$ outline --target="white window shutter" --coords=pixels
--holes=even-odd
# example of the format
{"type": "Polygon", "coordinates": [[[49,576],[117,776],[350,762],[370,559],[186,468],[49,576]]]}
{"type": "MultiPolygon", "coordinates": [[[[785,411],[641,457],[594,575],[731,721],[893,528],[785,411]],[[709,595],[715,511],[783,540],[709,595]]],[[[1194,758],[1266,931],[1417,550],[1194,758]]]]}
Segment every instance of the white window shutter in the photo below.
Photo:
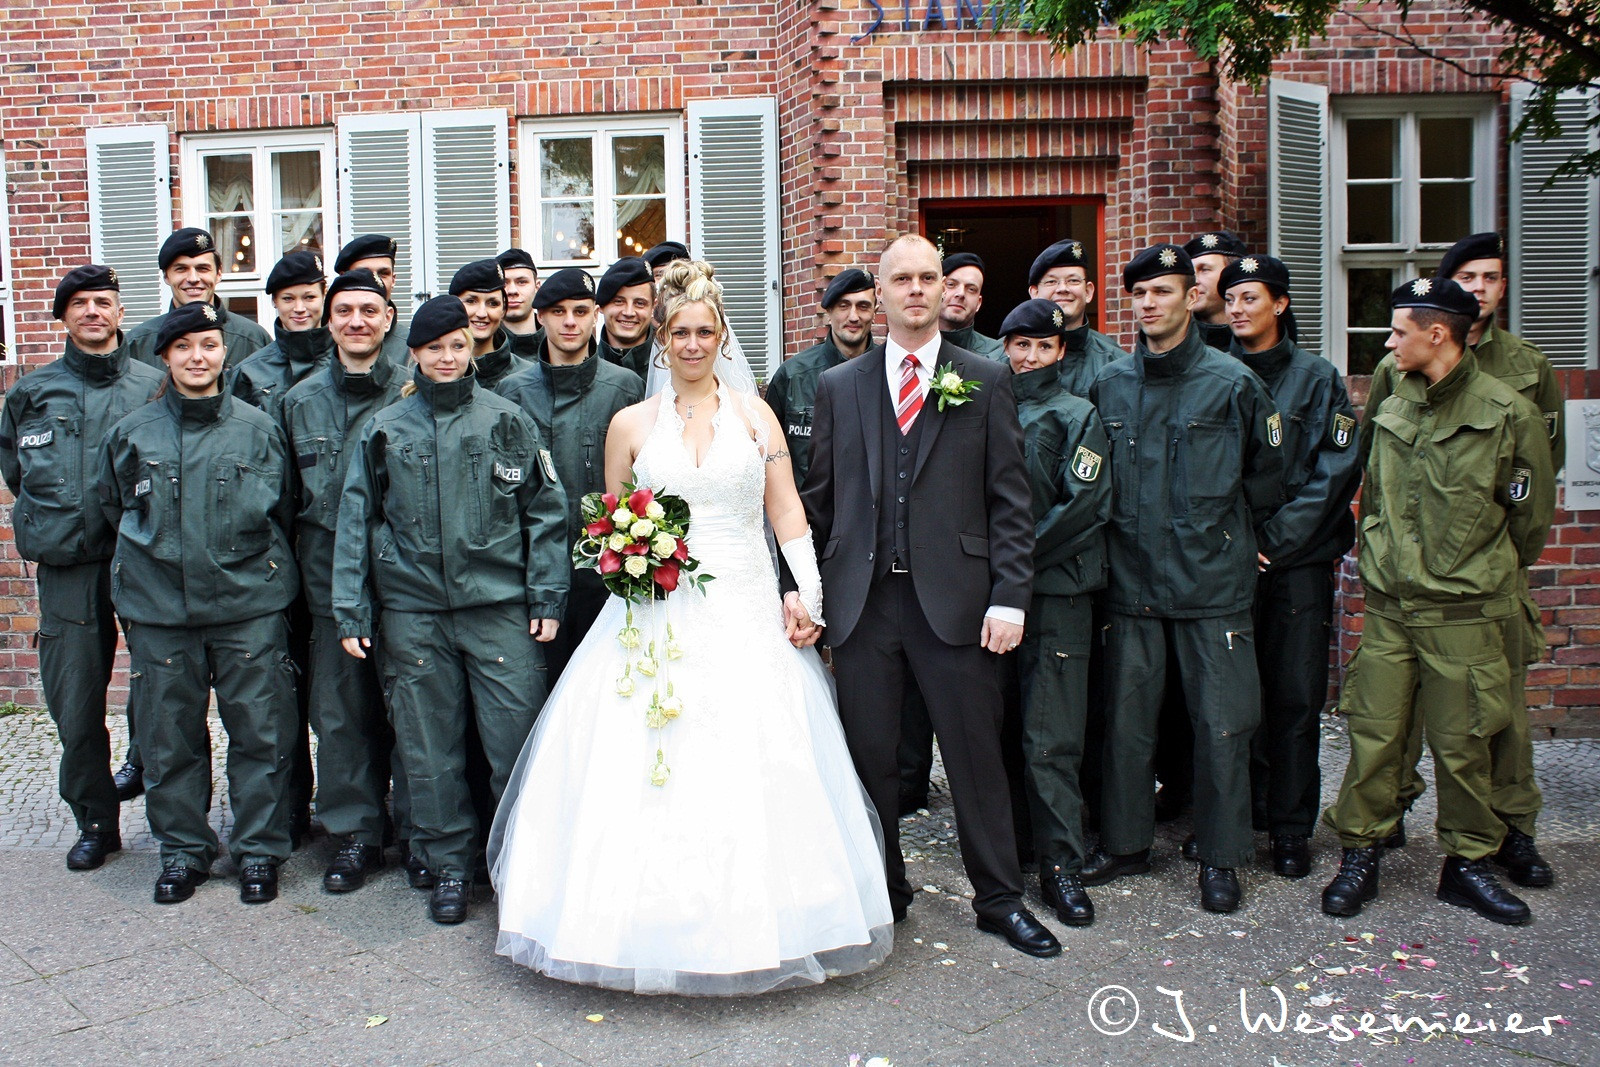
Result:
{"type": "Polygon", "coordinates": [[[496,110],[426,112],[421,115],[423,155],[422,167],[425,227],[430,275],[426,285],[435,294],[447,292],[450,280],[459,268],[470,261],[495,257],[510,244],[508,119],[506,111],[496,110]]]}
{"type": "Polygon", "coordinates": [[[165,124],[117,125],[85,129],[87,160],[91,260],[116,269],[129,327],[163,313],[163,290],[158,264],[160,246],[172,231],[171,171],[168,130],[165,124]]]}
{"type": "Polygon", "coordinates": [[[380,233],[394,238],[398,245],[394,299],[401,324],[409,321],[421,280],[418,267],[423,202],[417,176],[421,155],[419,122],[414,115],[376,114],[344,116],[337,121],[340,233],[344,242],[366,233],[380,233]]]}
{"type": "MultiPolygon", "coordinates": [[[[1542,142],[1531,132],[1510,147],[1509,225],[1510,329],[1540,347],[1554,366],[1579,369],[1597,367],[1597,247],[1600,243],[1600,181],[1590,177],[1566,176],[1546,187],[1547,180],[1570,155],[1596,148],[1596,135],[1586,124],[1597,103],[1592,93],[1564,92],[1556,104],[1562,134],[1542,142]]],[[[1514,83],[1511,102],[1513,128],[1521,119],[1532,87],[1514,83]]]]}
{"type": "Polygon", "coordinates": [[[757,376],[764,378],[782,361],[781,297],[779,278],[778,190],[775,98],[768,97],[689,101],[689,178],[691,243],[696,255],[713,264],[724,287],[724,297],[732,329],[757,376]]]}
{"type": "Polygon", "coordinates": [[[1333,344],[1330,334],[1331,309],[1329,303],[1332,237],[1330,230],[1329,195],[1329,96],[1326,87],[1272,79],[1269,83],[1269,253],[1285,262],[1291,277],[1290,293],[1299,333],[1298,344],[1307,351],[1331,359],[1342,346],[1333,344]]]}

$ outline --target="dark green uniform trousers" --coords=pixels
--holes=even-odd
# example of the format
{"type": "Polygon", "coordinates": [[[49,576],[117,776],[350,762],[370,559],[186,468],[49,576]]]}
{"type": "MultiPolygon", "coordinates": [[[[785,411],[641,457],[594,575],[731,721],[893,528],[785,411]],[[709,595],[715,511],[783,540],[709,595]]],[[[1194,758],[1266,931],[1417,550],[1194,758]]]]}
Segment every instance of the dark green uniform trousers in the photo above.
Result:
{"type": "Polygon", "coordinates": [[[1486,619],[1446,623],[1428,617],[1403,621],[1375,613],[1370,593],[1361,642],[1347,667],[1341,707],[1349,719],[1351,754],[1337,802],[1324,813],[1324,822],[1338,833],[1343,847],[1370,847],[1393,832],[1403,809],[1398,795],[1402,777],[1415,765],[1407,751],[1408,738],[1421,721],[1433,754],[1438,794],[1437,831],[1446,854],[1476,861],[1498,850],[1505,828],[1491,808],[1491,739],[1510,725],[1511,670],[1505,655],[1504,620],[1486,619]]]}
{"type": "Polygon", "coordinates": [[[230,802],[234,823],[228,849],[235,864],[280,863],[290,855],[287,797],[296,724],[295,669],[288,656],[286,625],[281,611],[229,625],[188,628],[129,623],[127,630],[134,694],[146,712],[141,718],[148,821],[161,849],[163,866],[181,862],[205,872],[218,854],[218,840],[209,822],[212,774],[207,716],[210,690],[215,689],[219,714],[228,739],[227,762],[230,802]]]}
{"type": "Polygon", "coordinates": [[[555,638],[543,646],[550,684],[554,684],[591,627],[610,595],[597,571],[587,568],[573,570],[564,616],[555,638]]]}
{"type": "Polygon", "coordinates": [[[1255,824],[1275,835],[1312,836],[1320,806],[1321,779],[1319,761],[1321,713],[1327,702],[1329,666],[1328,656],[1333,600],[1333,570],[1329,563],[1315,563],[1279,571],[1270,569],[1260,575],[1253,613],[1262,690],[1262,719],[1252,744],[1251,784],[1255,824]]]}
{"type": "Polygon", "coordinates": [[[1027,803],[1031,818],[1035,855],[1042,871],[1057,866],[1069,873],[1080,872],[1085,851],[1082,826],[1083,802],[1079,776],[1083,761],[1088,704],[1089,660],[1093,635],[1093,613],[1090,595],[1074,596],[1034,595],[1029,609],[1027,629],[1018,654],[1022,693],[1022,735],[1027,803]]]}
{"type": "Polygon", "coordinates": [[[1166,683],[1168,648],[1173,649],[1194,732],[1194,823],[1201,861],[1217,868],[1236,868],[1254,859],[1249,782],[1250,745],[1260,717],[1260,686],[1250,614],[1244,613],[1197,619],[1135,617],[1114,613],[1109,616],[1107,656],[1107,707],[1101,823],[1103,848],[1117,855],[1149,849],[1154,837],[1154,757],[1158,718],[1166,683]]]}
{"type": "Polygon", "coordinates": [[[310,642],[310,701],[312,725],[318,735],[316,808],[319,819],[329,833],[368,845],[382,845],[384,801],[388,792],[392,738],[375,655],[359,660],[345,652],[340,643],[337,624],[332,617],[313,615],[310,642]]]}
{"type": "Polygon", "coordinates": [[[548,691],[543,652],[530,634],[526,609],[519,603],[420,613],[385,610],[379,629],[383,655],[382,670],[399,754],[410,786],[412,814],[411,848],[443,879],[471,880],[479,833],[466,778],[467,715],[473,714],[491,770],[490,786],[497,804],[548,691]]]}
{"type": "Polygon", "coordinates": [[[110,768],[110,742],[106,722],[107,690],[112,673],[118,627],[109,593],[110,563],[106,561],[69,566],[36,565],[40,622],[37,639],[41,679],[45,701],[63,745],[59,768],[59,791],[82,831],[114,832],[119,828],[119,803],[110,768]]]}

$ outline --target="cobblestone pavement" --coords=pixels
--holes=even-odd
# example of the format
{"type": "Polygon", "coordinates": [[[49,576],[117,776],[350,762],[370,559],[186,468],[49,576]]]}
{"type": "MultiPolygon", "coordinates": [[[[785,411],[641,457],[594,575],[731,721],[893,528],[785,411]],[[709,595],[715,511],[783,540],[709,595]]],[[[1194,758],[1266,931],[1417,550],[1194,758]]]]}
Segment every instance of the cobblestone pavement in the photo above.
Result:
{"type": "MultiPolygon", "coordinates": [[[[1176,855],[1187,822],[1163,824],[1152,874],[1092,890],[1100,918],[1090,929],[1063,930],[1040,905],[1030,879],[1030,902],[1068,946],[1059,959],[1033,960],[974,930],[942,781],[926,813],[901,822],[913,882],[923,887],[884,966],[816,988],[732,1001],[634,997],[553,983],[494,956],[493,899],[481,892],[471,920],[459,927],[437,927],[394,867],[357,894],[329,896],[319,886],[333,844],[320,838],[284,867],[281,899],[261,907],[239,905],[226,860],[191,902],[170,908],[149,901],[157,861],[139,801],[125,806],[123,851],[97,872],[67,872],[61,859],[75,832],[54,790],[54,734],[46,717],[27,712],[0,718],[0,1062],[73,1064],[218,1059],[247,1064],[787,1064],[850,1067],[880,1056],[895,1064],[1198,1064],[1593,1064],[1600,1061],[1600,834],[1600,741],[1540,741],[1535,751],[1547,803],[1539,841],[1562,875],[1554,889],[1524,891],[1538,918],[1526,928],[1501,928],[1432,898],[1439,854],[1429,840],[1431,791],[1411,819],[1412,845],[1385,858],[1382,897],[1357,919],[1337,922],[1317,910],[1317,894],[1336,866],[1336,842],[1320,831],[1313,876],[1297,882],[1273,877],[1262,863],[1244,874],[1246,905],[1231,917],[1199,910],[1192,866],[1176,855]]],[[[1325,796],[1336,788],[1348,748],[1335,719],[1325,729],[1325,796]]],[[[219,727],[216,825],[227,831],[219,727]]]]}

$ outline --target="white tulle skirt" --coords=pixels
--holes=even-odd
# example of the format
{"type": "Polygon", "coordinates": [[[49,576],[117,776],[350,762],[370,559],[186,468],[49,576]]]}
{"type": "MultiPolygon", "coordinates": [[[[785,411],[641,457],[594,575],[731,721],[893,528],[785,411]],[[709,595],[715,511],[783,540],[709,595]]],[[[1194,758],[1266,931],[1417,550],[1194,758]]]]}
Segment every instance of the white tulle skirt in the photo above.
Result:
{"type": "Polygon", "coordinates": [[[628,658],[615,637],[624,620],[624,604],[612,597],[552,692],[510,782],[491,833],[490,858],[501,918],[497,952],[556,979],[640,993],[735,995],[806,985],[876,966],[892,949],[893,923],[884,883],[881,830],[847,752],[830,678],[814,650],[796,651],[785,641],[776,606],[757,619],[732,607],[750,591],[712,587],[633,610],[644,640],[665,638],[663,613],[669,613],[682,658],[667,663],[668,676],[685,710],[659,735],[670,776],[665,785],[650,784],[658,737],[644,720],[653,679],[635,675],[636,694],[619,697],[616,682],[628,658]]]}

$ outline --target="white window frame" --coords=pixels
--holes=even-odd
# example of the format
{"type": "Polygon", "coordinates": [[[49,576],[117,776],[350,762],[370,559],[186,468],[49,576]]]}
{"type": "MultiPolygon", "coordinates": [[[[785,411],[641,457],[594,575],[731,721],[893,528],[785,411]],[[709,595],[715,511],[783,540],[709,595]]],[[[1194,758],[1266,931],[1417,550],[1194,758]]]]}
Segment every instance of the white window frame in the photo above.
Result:
{"type": "Polygon", "coordinates": [[[307,127],[287,130],[221,134],[184,135],[180,140],[180,170],[182,181],[182,216],[188,225],[204,227],[209,216],[203,167],[205,156],[251,154],[253,162],[255,234],[271,242],[270,248],[258,246],[254,272],[222,272],[217,288],[219,298],[253,296],[257,299],[257,321],[269,328],[277,315],[264,293],[264,280],[285,252],[277,246],[279,234],[275,224],[270,159],[271,153],[286,150],[319,151],[323,197],[324,259],[329,270],[340,246],[335,134],[331,127],[307,127]]]}
{"type": "Polygon", "coordinates": [[[1330,161],[1329,215],[1332,267],[1329,282],[1331,302],[1329,354],[1342,371],[1348,371],[1350,335],[1347,274],[1350,269],[1392,267],[1398,262],[1437,260],[1454,242],[1424,243],[1410,239],[1421,225],[1416,211],[1420,172],[1414,119],[1458,117],[1474,119],[1474,181],[1470,233],[1495,229],[1499,174],[1499,96],[1492,94],[1438,94],[1393,96],[1333,96],[1329,128],[1330,161]],[[1348,220],[1346,188],[1348,170],[1346,125],[1350,120],[1400,118],[1400,200],[1397,243],[1345,245],[1348,220]]]}
{"type": "Polygon", "coordinates": [[[684,116],[679,112],[665,112],[625,116],[600,116],[584,119],[524,119],[518,122],[519,196],[521,246],[532,253],[541,271],[574,266],[603,270],[620,258],[612,252],[616,239],[602,240],[616,231],[613,206],[616,198],[610,143],[613,137],[656,133],[664,136],[665,187],[667,224],[666,240],[686,241],[686,188],[684,162],[684,116]],[[596,143],[594,185],[596,247],[592,256],[563,260],[541,260],[543,244],[539,164],[539,143],[542,138],[566,138],[590,135],[596,143]]]}

